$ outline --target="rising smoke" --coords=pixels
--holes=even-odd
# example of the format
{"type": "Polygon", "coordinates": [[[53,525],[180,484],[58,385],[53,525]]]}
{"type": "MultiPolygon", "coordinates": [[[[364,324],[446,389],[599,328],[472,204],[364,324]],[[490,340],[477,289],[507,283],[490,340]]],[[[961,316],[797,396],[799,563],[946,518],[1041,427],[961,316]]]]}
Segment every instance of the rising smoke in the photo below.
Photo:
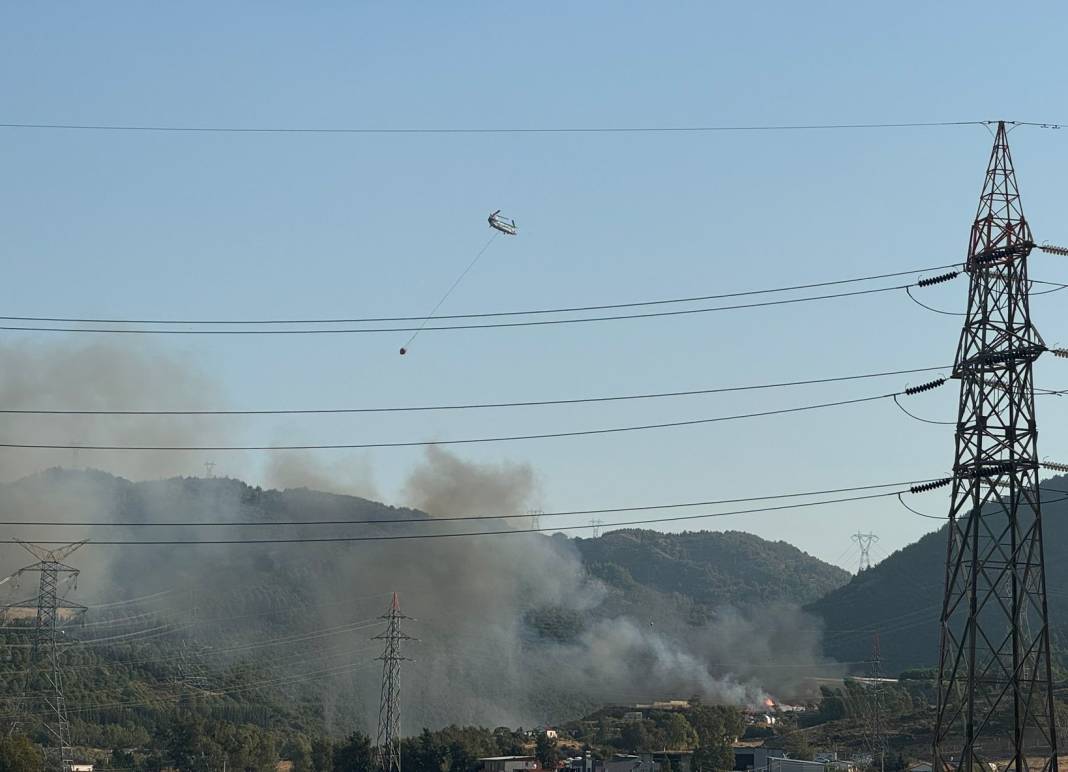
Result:
{"type": "MultiPolygon", "coordinates": [[[[456,723],[517,726],[554,721],[602,703],[699,696],[707,700],[757,704],[769,691],[779,697],[798,694],[813,665],[824,667],[815,622],[793,607],[741,611],[723,607],[704,626],[689,625],[673,599],[650,592],[633,602],[588,575],[573,540],[558,535],[510,534],[467,538],[325,544],[218,545],[174,548],[86,546],[74,562],[84,570],[82,599],[106,603],[140,596],[147,613],[145,629],[170,624],[183,642],[196,644],[215,668],[247,657],[282,675],[300,676],[351,661],[358,665],[352,672],[299,682],[318,695],[336,732],[362,721],[371,730],[377,715],[378,677],[373,623],[396,590],[411,621],[407,631],[421,640],[406,649],[416,661],[405,664],[405,731],[456,723]],[[219,657],[223,643],[257,642],[301,632],[316,636],[294,645],[270,647],[219,657]],[[529,620],[546,609],[572,626],[562,634],[548,636],[529,620]],[[361,624],[336,634],[322,632],[355,622],[361,624]]],[[[189,459],[129,455],[92,459],[114,473],[150,481],[135,484],[96,472],[51,472],[0,487],[0,511],[47,520],[80,519],[208,522],[258,519],[394,519],[419,513],[307,490],[262,491],[231,479],[164,479],[182,471],[189,459]]],[[[184,364],[141,349],[53,347],[49,352],[9,346],[3,353],[11,363],[0,380],[0,404],[11,406],[83,405],[87,407],[199,405],[218,397],[218,390],[184,364]]],[[[444,534],[508,526],[433,521],[433,516],[520,513],[533,506],[539,490],[533,467],[521,463],[475,464],[439,447],[430,447],[410,472],[403,489],[408,504],[430,516],[428,524],[269,528],[277,536],[444,534]]],[[[169,443],[214,440],[225,427],[181,419],[138,422],[65,417],[57,420],[12,419],[3,433],[72,442],[84,437],[107,442],[169,443]]],[[[317,465],[308,457],[289,456],[268,468],[268,479],[281,487],[374,492],[368,462],[354,474],[317,465]]],[[[30,457],[9,453],[1,457],[8,480],[68,460],[45,453],[30,457]]],[[[149,534],[177,538],[217,538],[243,532],[190,525],[149,534]]],[[[0,576],[24,560],[9,549],[0,552],[0,576]]],[[[106,532],[114,538],[146,537],[146,530],[116,528],[106,532]]],[[[22,529],[17,535],[41,539],[42,529],[22,529]]],[[[91,535],[66,528],[64,538],[91,535]]]]}
{"type": "Polygon", "coordinates": [[[264,474],[264,484],[268,487],[280,489],[302,488],[374,499],[380,498],[370,457],[364,453],[347,455],[329,462],[302,451],[290,451],[272,455],[268,458],[264,474]]]}
{"type": "MultiPolygon", "coordinates": [[[[35,341],[31,344],[0,342],[0,361],[4,362],[0,382],[0,404],[6,409],[35,409],[128,410],[164,408],[189,409],[218,407],[223,401],[221,388],[185,359],[162,354],[147,346],[98,343],[86,345],[35,341]]],[[[70,445],[169,445],[214,444],[224,439],[233,425],[220,418],[39,415],[8,415],[0,417],[0,436],[5,442],[70,445]]],[[[0,449],[0,480],[12,480],[51,467],[101,466],[116,474],[133,479],[155,478],[201,472],[202,458],[188,453],[150,453],[55,450],[0,449]]]]}
{"type": "Polygon", "coordinates": [[[532,467],[526,463],[479,464],[467,462],[437,445],[426,448],[424,461],[411,471],[405,485],[404,495],[411,507],[435,516],[466,515],[486,515],[523,512],[531,503],[536,492],[536,480],[532,467]]]}

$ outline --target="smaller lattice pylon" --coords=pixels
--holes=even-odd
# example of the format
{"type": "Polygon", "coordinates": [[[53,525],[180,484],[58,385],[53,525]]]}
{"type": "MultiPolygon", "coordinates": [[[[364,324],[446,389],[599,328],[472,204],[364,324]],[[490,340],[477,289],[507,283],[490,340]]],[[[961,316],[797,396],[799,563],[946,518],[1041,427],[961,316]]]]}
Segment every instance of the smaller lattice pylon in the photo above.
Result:
{"type": "Polygon", "coordinates": [[[34,704],[29,690],[36,684],[40,685],[41,710],[29,712],[40,720],[50,741],[46,754],[46,768],[54,772],[69,772],[73,762],[70,741],[70,727],[63,686],[63,675],[59,655],[60,620],[65,611],[68,617],[84,614],[85,606],[73,603],[60,595],[60,585],[64,577],[70,586],[74,587],[80,571],[62,562],[87,542],[83,541],[54,548],[18,541],[20,545],[38,561],[20,569],[13,575],[16,585],[24,574],[38,573],[40,578],[38,596],[0,606],[0,618],[6,618],[13,609],[35,609],[29,672],[22,695],[14,712],[17,723],[21,714],[34,704]]]}
{"type": "Polygon", "coordinates": [[[385,647],[382,655],[376,659],[383,662],[383,670],[378,731],[376,740],[379,769],[383,772],[400,772],[401,712],[401,662],[413,660],[401,654],[401,643],[418,640],[405,634],[401,629],[401,621],[415,621],[400,612],[398,595],[394,591],[389,611],[380,618],[387,622],[387,630],[371,639],[385,641],[385,647]]]}
{"type": "Polygon", "coordinates": [[[877,764],[877,769],[885,770],[886,743],[883,729],[882,680],[880,638],[877,632],[872,637],[871,682],[869,693],[871,698],[871,748],[873,756],[873,764],[877,764]]]}

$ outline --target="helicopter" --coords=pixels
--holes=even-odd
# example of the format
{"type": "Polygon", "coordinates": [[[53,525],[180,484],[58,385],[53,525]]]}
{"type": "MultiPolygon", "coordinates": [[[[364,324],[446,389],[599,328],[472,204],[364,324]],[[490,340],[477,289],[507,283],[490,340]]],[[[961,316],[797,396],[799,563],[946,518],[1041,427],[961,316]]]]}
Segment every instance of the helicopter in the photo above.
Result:
{"type": "Polygon", "coordinates": [[[490,227],[506,235],[517,235],[517,227],[514,219],[506,219],[500,215],[501,210],[498,209],[489,215],[488,220],[490,227]]]}

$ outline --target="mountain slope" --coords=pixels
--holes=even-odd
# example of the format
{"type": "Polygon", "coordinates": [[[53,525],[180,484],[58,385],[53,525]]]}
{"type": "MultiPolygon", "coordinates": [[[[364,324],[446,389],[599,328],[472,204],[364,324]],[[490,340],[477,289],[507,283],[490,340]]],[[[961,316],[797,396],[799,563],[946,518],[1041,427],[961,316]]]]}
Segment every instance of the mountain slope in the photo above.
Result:
{"type": "MultiPolygon", "coordinates": [[[[418,684],[421,697],[405,708],[412,727],[467,723],[539,724],[578,715],[601,703],[699,695],[711,701],[752,702],[769,691],[788,695],[821,661],[817,635],[796,611],[796,605],[844,583],[849,575],[789,546],[737,532],[668,534],[626,529],[593,540],[531,534],[409,540],[397,536],[471,531],[471,523],[438,522],[424,513],[351,497],[306,490],[262,490],[232,479],[175,479],[135,483],[98,472],[53,470],[0,487],[0,510],[17,519],[51,522],[92,521],[120,526],[15,527],[11,535],[35,541],[94,539],[66,561],[83,571],[72,599],[90,605],[83,628],[68,631],[103,661],[149,660],[160,678],[126,690],[121,666],[104,683],[69,681],[80,702],[172,702],[194,687],[227,707],[226,675],[233,667],[254,668],[255,678],[302,709],[294,720],[303,729],[343,734],[354,726],[373,731],[377,713],[381,620],[392,592],[399,591],[408,634],[420,640],[406,644],[406,683],[418,684]],[[239,540],[244,537],[268,542],[121,546],[104,542],[132,540],[239,540]],[[270,538],[332,536],[360,541],[272,543],[270,538]],[[220,522],[256,523],[255,527],[205,527],[220,522]],[[284,521],[319,525],[270,525],[284,521]]],[[[31,561],[17,546],[0,544],[0,577],[31,561]]],[[[137,721],[126,708],[108,716],[109,722],[137,721]]],[[[484,521],[490,531],[507,527],[500,521],[484,521]]],[[[6,586],[0,604],[10,601],[6,586]]]]}
{"type": "MultiPolygon", "coordinates": [[[[825,653],[841,661],[860,662],[870,657],[873,632],[879,632],[882,660],[887,671],[893,672],[912,667],[937,666],[939,640],[938,623],[944,589],[947,533],[944,527],[890,556],[872,568],[857,575],[848,583],[807,606],[806,610],[820,617],[827,628],[824,639],[825,653]]],[[[1045,556],[1049,612],[1054,650],[1063,649],[1068,636],[1068,594],[1063,591],[1068,575],[1068,497],[1058,491],[1068,491],[1068,478],[1058,477],[1042,483],[1049,488],[1042,494],[1045,556]]]]}
{"type": "Polygon", "coordinates": [[[661,593],[683,595],[702,605],[753,605],[777,602],[808,603],[845,584],[850,577],[846,571],[823,562],[784,542],[770,542],[750,534],[738,531],[667,533],[648,530],[625,529],[611,532],[596,539],[577,539],[576,544],[586,565],[602,579],[616,586],[627,587],[627,579],[661,593]]]}

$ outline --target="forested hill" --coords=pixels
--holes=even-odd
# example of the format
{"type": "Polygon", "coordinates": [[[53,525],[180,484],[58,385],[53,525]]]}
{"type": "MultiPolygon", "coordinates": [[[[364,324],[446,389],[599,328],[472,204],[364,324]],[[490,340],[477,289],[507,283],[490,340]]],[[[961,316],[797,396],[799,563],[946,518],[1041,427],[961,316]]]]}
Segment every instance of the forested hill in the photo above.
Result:
{"type": "Polygon", "coordinates": [[[669,533],[647,530],[628,529],[610,532],[596,539],[577,539],[576,544],[588,569],[603,580],[625,591],[638,584],[661,593],[684,596],[698,604],[714,606],[726,603],[743,606],[782,602],[809,603],[846,584],[850,577],[846,571],[821,561],[785,542],[772,542],[750,534],[736,531],[669,533]]]}
{"type": "MultiPolygon", "coordinates": [[[[825,625],[824,648],[827,655],[846,662],[858,662],[870,658],[873,632],[878,631],[884,670],[894,672],[913,667],[931,667],[938,664],[938,621],[944,589],[947,532],[944,527],[893,554],[877,565],[857,575],[847,584],[809,605],[807,610],[823,619],[825,625]]],[[[1049,594],[1048,600],[1054,650],[1061,652],[1062,664],[1068,640],[1068,593],[1064,589],[1068,580],[1068,501],[1062,491],[1068,491],[1068,478],[1056,477],[1042,484],[1056,490],[1045,490],[1043,496],[1045,561],[1049,594]]]]}
{"type": "MultiPolygon", "coordinates": [[[[848,581],[849,575],[786,544],[735,532],[660,533],[642,530],[613,531],[593,540],[522,533],[471,538],[395,539],[400,536],[472,531],[471,523],[437,521],[424,513],[357,498],[302,489],[266,490],[231,479],[180,478],[135,483],[100,472],[56,469],[0,486],[0,510],[16,521],[112,523],[116,526],[11,527],[9,535],[31,541],[92,539],[65,561],[82,571],[77,588],[63,586],[73,601],[89,605],[81,626],[70,629],[69,661],[78,665],[67,679],[79,711],[78,741],[159,745],[159,720],[173,704],[191,703],[201,718],[257,723],[279,701],[291,707],[288,725],[294,733],[341,735],[355,726],[373,732],[378,707],[381,616],[397,590],[414,639],[407,675],[425,697],[406,707],[410,727],[441,727],[452,723],[530,725],[562,721],[609,701],[641,701],[699,694],[709,701],[751,702],[767,691],[791,695],[801,684],[794,676],[824,665],[815,628],[786,607],[806,602],[848,581]],[[145,539],[207,544],[115,545],[145,539]],[[767,667],[785,658],[799,668],[767,667]]],[[[0,692],[12,693],[20,665],[24,616],[0,643],[0,692]]],[[[0,543],[0,578],[33,561],[18,545],[0,543]]],[[[32,596],[33,587],[0,587],[0,605],[32,596]]],[[[508,529],[504,520],[482,522],[490,532],[508,529]]]]}
{"type": "MultiPolygon", "coordinates": [[[[172,589],[192,581],[202,586],[207,578],[216,582],[277,582],[287,595],[321,595],[320,587],[307,586],[294,575],[322,573],[327,567],[298,548],[267,544],[254,550],[194,548],[94,548],[92,542],[104,538],[135,539],[147,538],[230,539],[241,536],[368,536],[425,532],[421,521],[433,522],[433,517],[417,510],[385,505],[365,499],[304,489],[268,490],[226,478],[179,478],[135,483],[100,471],[53,469],[0,487],[0,507],[15,519],[112,522],[129,524],[174,521],[183,525],[165,529],[126,527],[92,530],[69,527],[48,537],[90,538],[90,544],[75,561],[83,571],[83,584],[93,598],[111,601],[172,589]],[[210,524],[221,519],[258,524],[255,530],[203,528],[196,523],[210,524]],[[315,522],[314,531],[295,525],[265,526],[280,521],[287,523],[315,522]],[[409,524],[388,524],[400,518],[409,524]]],[[[849,582],[850,574],[783,541],[772,542],[741,531],[705,531],[670,533],[641,529],[620,529],[595,538],[568,538],[558,533],[551,541],[576,549],[587,571],[624,596],[642,590],[673,596],[710,607],[812,602],[849,582]]],[[[0,549],[0,569],[21,565],[26,555],[10,545],[0,549]]],[[[32,541],[43,534],[39,528],[16,529],[15,536],[32,541]]],[[[341,557],[337,548],[324,545],[315,556],[341,557]]],[[[487,520],[489,529],[507,529],[513,521],[487,520]]],[[[437,522],[434,531],[470,529],[437,522]]],[[[382,576],[381,587],[392,586],[389,576],[382,576]]]]}

